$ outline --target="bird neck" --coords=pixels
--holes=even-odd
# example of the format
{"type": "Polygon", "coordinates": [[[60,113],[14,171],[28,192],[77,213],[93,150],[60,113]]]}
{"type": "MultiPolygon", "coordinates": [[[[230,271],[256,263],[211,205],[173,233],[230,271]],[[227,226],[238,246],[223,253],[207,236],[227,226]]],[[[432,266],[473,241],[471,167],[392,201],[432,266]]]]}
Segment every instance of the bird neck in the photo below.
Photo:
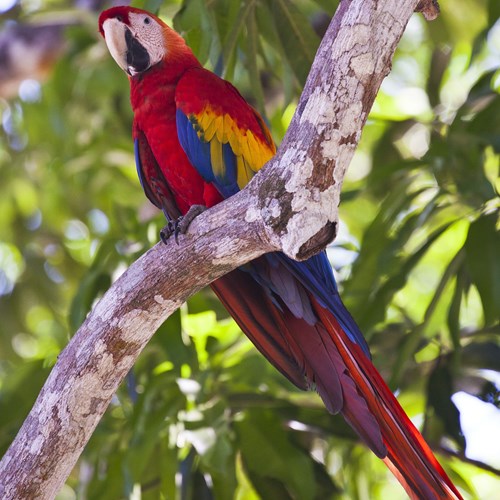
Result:
{"type": "Polygon", "coordinates": [[[159,92],[164,95],[164,99],[169,93],[173,101],[176,84],[186,71],[193,68],[201,67],[201,65],[192,52],[188,48],[182,55],[170,56],[163,61],[157,64],[143,73],[134,76],[129,78],[131,90],[131,100],[132,108],[135,110],[143,104],[145,98],[150,98],[159,92]]]}

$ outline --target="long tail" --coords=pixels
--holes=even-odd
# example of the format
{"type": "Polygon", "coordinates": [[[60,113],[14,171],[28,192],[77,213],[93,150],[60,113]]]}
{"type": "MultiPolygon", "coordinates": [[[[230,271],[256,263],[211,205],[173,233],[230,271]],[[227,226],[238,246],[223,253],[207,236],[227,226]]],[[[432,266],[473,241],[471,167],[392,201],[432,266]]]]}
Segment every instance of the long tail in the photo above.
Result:
{"type": "MultiPolygon", "coordinates": [[[[412,499],[462,499],[461,495],[448,477],[419,432],[410,420],[376,369],[360,348],[349,339],[331,313],[322,307],[312,298],[314,308],[340,355],[351,378],[355,383],[357,392],[365,401],[370,411],[378,423],[387,452],[386,457],[381,457],[403,486],[412,499]]],[[[347,409],[341,411],[348,422],[356,429],[357,415],[347,409]]]]}
{"type": "MultiPolygon", "coordinates": [[[[298,317],[296,303],[288,308],[283,299],[266,286],[266,278],[261,271],[257,281],[253,272],[235,270],[212,284],[212,288],[248,337],[276,368],[300,388],[304,389],[314,386],[322,398],[328,410],[333,414],[341,412],[346,420],[373,452],[384,461],[413,499],[462,499],[460,494],[439,464],[421,435],[411,422],[371,362],[364,345],[356,341],[357,333],[347,332],[333,313],[308,289],[302,288],[287,297],[288,302],[304,301],[304,293],[309,305],[304,309],[302,318],[298,317]]],[[[340,300],[335,301],[336,313],[341,306],[340,316],[342,323],[350,316],[340,300]]],[[[268,264],[260,258],[256,266],[262,270],[268,264]]],[[[286,284],[289,289],[294,287],[286,276],[286,284]]]]}

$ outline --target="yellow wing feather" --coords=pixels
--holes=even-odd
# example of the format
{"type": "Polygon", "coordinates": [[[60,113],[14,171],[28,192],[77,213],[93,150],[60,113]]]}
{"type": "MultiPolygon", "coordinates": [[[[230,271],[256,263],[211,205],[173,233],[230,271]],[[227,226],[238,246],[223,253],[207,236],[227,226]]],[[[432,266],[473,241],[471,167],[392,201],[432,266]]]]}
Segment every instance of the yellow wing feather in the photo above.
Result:
{"type": "Polygon", "coordinates": [[[215,127],[217,140],[222,144],[224,143],[224,117],[220,115],[214,118],[215,127]]]}
{"type": "Polygon", "coordinates": [[[213,172],[216,178],[223,178],[226,173],[226,166],[224,161],[222,148],[223,144],[215,136],[210,142],[210,153],[212,165],[213,172]]]}
{"type": "Polygon", "coordinates": [[[207,125],[204,129],[205,133],[205,140],[208,142],[212,140],[216,133],[216,121],[207,113],[205,121],[206,121],[207,125]]]}
{"type": "Polygon", "coordinates": [[[225,177],[226,169],[223,152],[223,145],[228,143],[236,157],[237,183],[241,190],[253,176],[276,152],[275,146],[269,133],[258,113],[256,117],[264,138],[258,137],[250,130],[240,128],[230,114],[219,115],[209,105],[194,117],[199,127],[197,132],[200,139],[210,144],[210,155],[214,175],[219,178],[225,177]]]}

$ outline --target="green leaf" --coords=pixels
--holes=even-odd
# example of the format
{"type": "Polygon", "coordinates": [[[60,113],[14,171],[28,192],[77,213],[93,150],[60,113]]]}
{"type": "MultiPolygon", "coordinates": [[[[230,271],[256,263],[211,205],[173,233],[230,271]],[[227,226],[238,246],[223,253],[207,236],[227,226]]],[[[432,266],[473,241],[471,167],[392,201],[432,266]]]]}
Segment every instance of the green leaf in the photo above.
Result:
{"type": "Polygon", "coordinates": [[[0,397],[0,455],[4,454],[29,411],[49,373],[48,368],[44,367],[42,361],[38,361],[25,362],[16,366],[12,366],[10,370],[6,371],[7,376],[2,382],[0,397]]]}
{"type": "Polygon", "coordinates": [[[370,328],[384,319],[389,304],[396,292],[405,286],[409,275],[439,237],[451,227],[454,221],[444,223],[426,237],[425,241],[408,255],[401,250],[412,237],[428,219],[435,216],[437,196],[432,199],[419,211],[411,212],[405,219],[400,216],[421,192],[407,193],[396,191],[387,196],[380,208],[378,215],[365,231],[360,254],[353,267],[353,277],[345,283],[345,292],[348,296],[348,303],[362,330],[370,328]],[[364,296],[365,300],[354,303],[351,299],[364,296]],[[391,237],[391,231],[396,234],[391,237]]]}
{"type": "Polygon", "coordinates": [[[195,345],[182,335],[181,316],[180,310],[177,310],[164,322],[155,334],[155,341],[159,342],[165,354],[166,358],[173,363],[175,372],[180,375],[181,371],[183,365],[188,365],[197,370],[198,368],[198,360],[195,345]]]}
{"type": "Polygon", "coordinates": [[[338,1],[330,0],[312,0],[327,13],[331,15],[333,15],[335,12],[337,8],[339,3],[338,1]]]}
{"type": "Polygon", "coordinates": [[[500,233],[497,228],[498,214],[495,212],[490,214],[481,216],[471,224],[465,246],[467,268],[472,280],[478,289],[482,302],[486,325],[490,325],[500,319],[500,261],[499,257],[500,241],[500,233]]]}
{"type": "Polygon", "coordinates": [[[230,60],[234,55],[235,49],[243,28],[248,21],[248,16],[252,13],[254,6],[253,0],[249,0],[241,3],[240,9],[232,25],[231,29],[223,43],[221,58],[222,56],[222,68],[221,75],[223,78],[227,78],[227,70],[230,60]]]}
{"type": "Polygon", "coordinates": [[[465,290],[465,274],[461,268],[457,273],[455,283],[455,287],[452,300],[449,308],[447,320],[448,327],[453,344],[456,350],[460,348],[460,311],[463,297],[465,290]]]}
{"type": "Polygon", "coordinates": [[[430,302],[426,309],[424,316],[423,321],[419,324],[408,334],[404,338],[398,353],[397,359],[393,366],[393,370],[390,381],[390,386],[397,386],[405,363],[417,350],[419,344],[424,336],[425,330],[431,319],[444,293],[447,289],[449,283],[455,275],[463,260],[463,254],[460,250],[451,260],[445,269],[437,286],[430,302]]]}
{"type": "Polygon", "coordinates": [[[184,36],[188,45],[193,51],[202,64],[206,63],[209,57],[214,50],[220,53],[219,46],[219,36],[215,22],[213,17],[209,11],[204,0],[187,0],[174,18],[174,28],[184,36]]]}
{"type": "Polygon", "coordinates": [[[131,2],[131,6],[149,11],[150,12],[157,14],[161,6],[163,5],[164,1],[162,0],[133,0],[135,1],[131,2]]]}
{"type": "Polygon", "coordinates": [[[259,50],[259,34],[257,30],[257,24],[254,4],[252,4],[252,8],[248,14],[247,27],[247,65],[250,81],[254,83],[254,94],[257,101],[257,107],[262,116],[265,117],[265,101],[261,83],[260,75],[257,62],[257,57],[259,50]]]}
{"type": "Polygon", "coordinates": [[[460,124],[459,120],[455,120],[456,125],[464,127],[469,132],[473,134],[473,138],[478,145],[489,144],[493,146],[496,153],[500,153],[500,137],[494,132],[500,128],[500,96],[496,93],[492,91],[492,81],[496,71],[490,71],[481,77],[470,91],[467,101],[461,109],[458,118],[462,118],[465,114],[466,121],[460,124]]]}
{"type": "Polygon", "coordinates": [[[500,18],[500,3],[496,0],[489,0],[488,5],[488,26],[491,27],[496,23],[497,23],[500,18]]]}
{"type": "Polygon", "coordinates": [[[281,73],[278,73],[278,77],[281,81],[284,89],[284,94],[285,98],[284,107],[289,105],[298,89],[297,81],[292,68],[288,60],[286,50],[277,34],[272,12],[267,2],[258,2],[255,12],[256,13],[257,29],[259,35],[266,44],[265,50],[262,51],[264,59],[267,59],[268,53],[267,47],[273,47],[277,54],[276,58],[268,62],[268,71],[275,71],[281,69],[281,73]]]}
{"type": "Polygon", "coordinates": [[[160,473],[159,475],[160,479],[160,493],[163,494],[164,498],[176,498],[177,493],[176,476],[178,472],[178,450],[174,443],[170,443],[168,436],[160,439],[159,461],[160,473]]]}
{"type": "Polygon", "coordinates": [[[74,333],[81,325],[86,316],[90,310],[92,304],[99,294],[105,292],[109,287],[111,283],[111,277],[107,274],[101,272],[97,270],[92,270],[83,278],[78,291],[73,300],[70,311],[69,320],[71,329],[74,333]]]}
{"type": "Polygon", "coordinates": [[[296,5],[289,0],[267,0],[271,5],[271,9],[276,30],[283,46],[285,50],[285,55],[297,78],[302,86],[305,82],[309,72],[320,41],[318,37],[314,32],[307,17],[298,9],[296,5]]]}
{"type": "Polygon", "coordinates": [[[233,442],[229,437],[227,427],[223,431],[218,431],[216,442],[201,459],[200,464],[200,468],[211,475],[214,486],[214,494],[215,498],[223,500],[232,500],[237,486],[236,471],[236,455],[233,442]]]}
{"type": "MultiPolygon", "coordinates": [[[[174,422],[178,412],[185,408],[186,402],[184,395],[179,390],[174,373],[163,373],[157,376],[150,376],[144,392],[143,391],[127,413],[125,423],[126,433],[122,431],[122,438],[124,443],[123,460],[122,466],[124,475],[130,488],[136,484],[154,482],[158,482],[158,478],[163,478],[158,487],[169,489],[175,484],[175,471],[177,464],[175,446],[170,446],[175,452],[166,450],[169,438],[168,427],[170,423],[174,422]],[[175,461],[160,468],[159,461],[168,461],[175,461]],[[158,457],[162,450],[166,452],[164,458],[158,457]]],[[[123,399],[121,403],[125,406],[123,399]]]]}
{"type": "Polygon", "coordinates": [[[440,101],[440,93],[442,81],[446,70],[449,64],[452,52],[443,47],[438,46],[434,48],[430,62],[429,77],[427,81],[426,91],[429,98],[429,102],[432,107],[439,105],[440,101]]]}
{"type": "Polygon", "coordinates": [[[300,498],[305,500],[314,498],[315,492],[315,483],[314,472],[310,457],[292,443],[289,439],[276,415],[268,411],[247,411],[243,420],[235,423],[239,441],[241,446],[243,461],[246,467],[252,474],[252,481],[258,490],[260,486],[266,489],[267,493],[276,494],[281,491],[290,489],[293,497],[300,498]],[[258,484],[254,482],[256,480],[263,481],[258,484]]]}

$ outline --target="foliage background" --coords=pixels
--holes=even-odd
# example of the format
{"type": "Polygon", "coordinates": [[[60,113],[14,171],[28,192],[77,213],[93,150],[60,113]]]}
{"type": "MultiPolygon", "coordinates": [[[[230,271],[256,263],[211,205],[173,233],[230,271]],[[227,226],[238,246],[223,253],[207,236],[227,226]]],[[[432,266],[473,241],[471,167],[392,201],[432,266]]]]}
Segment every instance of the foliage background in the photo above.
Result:
{"type": "MultiPolygon", "coordinates": [[[[492,498],[499,490],[500,271],[499,192],[500,112],[500,5],[497,0],[441,0],[442,16],[430,24],[415,14],[402,40],[389,77],[384,82],[345,182],[341,207],[342,233],[329,250],[347,304],[369,340],[377,366],[433,446],[451,476],[468,498],[492,498]]],[[[28,25],[28,32],[55,39],[34,67],[30,67],[9,92],[3,84],[14,76],[5,59],[0,64],[0,116],[0,450],[3,454],[14,437],[58,355],[94,303],[125,268],[156,241],[163,218],[146,202],[136,176],[130,137],[131,121],[127,81],[110,57],[96,29],[98,11],[108,5],[97,0],[28,0],[3,2],[1,20],[0,53],[19,36],[16,29],[28,25]]],[[[270,367],[245,338],[208,289],[194,297],[160,328],[115,398],[59,497],[100,499],[139,498],[300,498],[406,498],[383,464],[362,447],[340,418],[330,416],[314,393],[300,393],[270,367]]],[[[319,40],[337,3],[325,0],[193,0],[175,1],[145,0],[133,4],[157,11],[180,31],[205,65],[234,82],[267,118],[279,143],[291,118],[319,40]]],[[[16,62],[27,65],[44,44],[27,41],[16,62]]]]}

